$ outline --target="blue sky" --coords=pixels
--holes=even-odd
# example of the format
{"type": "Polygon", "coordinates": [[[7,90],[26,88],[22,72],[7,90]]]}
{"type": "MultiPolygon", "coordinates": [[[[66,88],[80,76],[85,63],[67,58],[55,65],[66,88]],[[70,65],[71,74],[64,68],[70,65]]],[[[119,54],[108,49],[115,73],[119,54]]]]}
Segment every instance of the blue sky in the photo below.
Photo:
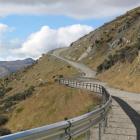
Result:
{"type": "Polygon", "coordinates": [[[140,6],[140,1],[138,0],[97,0],[81,0],[75,0],[74,2],[69,0],[38,0],[2,0],[0,3],[0,60],[8,60],[23,59],[29,57],[36,59],[40,57],[42,53],[46,53],[51,50],[56,48],[63,47],[67,47],[73,42],[109,21],[131,9],[140,6]]]}
{"type": "Polygon", "coordinates": [[[21,38],[25,38],[33,32],[35,32],[39,30],[42,26],[46,25],[54,29],[57,29],[61,27],[68,26],[76,24],[88,25],[93,27],[96,28],[100,26],[114,18],[115,17],[111,17],[96,19],[76,19],[69,17],[63,16],[59,16],[51,15],[53,16],[47,15],[42,16],[28,15],[12,15],[8,16],[0,18],[0,23],[2,23],[8,25],[9,27],[13,27],[15,29],[14,32],[9,33],[7,34],[10,38],[17,37],[23,39],[21,38]]]}

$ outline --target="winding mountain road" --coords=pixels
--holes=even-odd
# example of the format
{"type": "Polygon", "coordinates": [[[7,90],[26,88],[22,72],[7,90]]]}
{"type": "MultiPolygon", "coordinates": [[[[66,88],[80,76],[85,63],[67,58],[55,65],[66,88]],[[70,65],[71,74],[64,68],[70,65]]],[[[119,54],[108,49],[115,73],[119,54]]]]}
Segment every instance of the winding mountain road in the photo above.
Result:
{"type": "MultiPolygon", "coordinates": [[[[106,132],[102,134],[102,140],[140,140],[140,94],[136,93],[132,93],[124,91],[118,89],[112,88],[106,83],[94,80],[95,76],[96,76],[96,72],[92,70],[88,67],[86,65],[68,60],[64,58],[59,55],[65,48],[63,49],[64,48],[54,51],[52,55],[59,59],[68,63],[79,70],[80,72],[85,73],[84,77],[88,78],[86,79],[88,80],[83,82],[91,82],[103,85],[109,92],[111,94],[113,98],[112,109],[109,115],[108,120],[108,125],[105,131],[106,132]],[[90,79],[93,78],[92,80],[90,79]]],[[[96,129],[92,129],[94,130],[91,130],[91,137],[90,139],[92,140],[97,138],[96,129]]]]}

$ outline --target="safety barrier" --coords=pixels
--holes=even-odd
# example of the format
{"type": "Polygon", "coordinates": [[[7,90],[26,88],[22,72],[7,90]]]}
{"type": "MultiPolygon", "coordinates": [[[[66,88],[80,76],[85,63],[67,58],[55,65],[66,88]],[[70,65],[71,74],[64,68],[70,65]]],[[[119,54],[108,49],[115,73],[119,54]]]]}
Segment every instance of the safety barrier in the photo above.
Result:
{"type": "Polygon", "coordinates": [[[70,87],[74,88],[78,88],[90,90],[90,91],[95,92],[101,95],[102,99],[102,104],[98,106],[92,111],[83,115],[67,120],[59,122],[54,124],[48,125],[41,127],[29,130],[24,131],[9,135],[1,137],[0,136],[0,140],[68,140],[76,138],[81,135],[86,134],[86,140],[90,140],[90,130],[93,126],[98,125],[98,130],[99,128],[98,135],[98,139],[101,140],[101,130],[103,125],[104,130],[107,123],[107,118],[109,110],[110,109],[112,100],[110,95],[103,86],[96,84],[88,82],[81,82],[75,79],[76,80],[64,79],[62,78],[58,80],[60,84],[63,84],[70,87]]]}

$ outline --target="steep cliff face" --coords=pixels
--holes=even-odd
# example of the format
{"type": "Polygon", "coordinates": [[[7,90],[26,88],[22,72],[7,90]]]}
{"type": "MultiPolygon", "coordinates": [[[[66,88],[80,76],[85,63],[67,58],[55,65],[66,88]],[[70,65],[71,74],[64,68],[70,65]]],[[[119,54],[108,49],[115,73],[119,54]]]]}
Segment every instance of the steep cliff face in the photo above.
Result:
{"type": "Polygon", "coordinates": [[[138,82],[140,83],[140,60],[139,62],[140,56],[139,54],[140,50],[140,7],[139,7],[132,10],[110,22],[105,24],[101,27],[73,43],[71,45],[66,51],[61,54],[62,55],[68,58],[76,61],[80,61],[87,64],[88,65],[92,68],[96,70],[98,74],[97,77],[101,79],[109,82],[114,86],[115,86],[129,90],[140,92],[140,88],[136,87],[138,82]],[[123,79],[122,79],[122,76],[123,76],[128,77],[123,79]],[[129,68],[129,71],[128,69],[126,70],[125,68],[129,68]],[[115,76],[117,73],[117,77],[115,76]],[[122,75],[124,72],[125,74],[122,75]],[[114,81],[113,83],[111,82],[114,81]]]}

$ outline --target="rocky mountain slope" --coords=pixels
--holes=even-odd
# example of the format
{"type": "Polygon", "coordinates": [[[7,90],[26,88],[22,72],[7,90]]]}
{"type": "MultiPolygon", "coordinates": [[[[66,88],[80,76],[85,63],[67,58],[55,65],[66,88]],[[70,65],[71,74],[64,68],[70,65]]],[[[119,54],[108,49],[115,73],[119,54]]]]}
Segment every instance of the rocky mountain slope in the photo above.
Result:
{"type": "Polygon", "coordinates": [[[77,41],[71,44],[71,46],[65,51],[60,54],[67,58],[76,61],[80,61],[88,65],[92,68],[97,71],[97,78],[106,81],[112,85],[113,86],[130,91],[139,92],[140,92],[140,85],[139,87],[140,79],[140,7],[139,7],[129,11],[123,15],[118,17],[114,20],[110,22],[105,24],[101,27],[81,38],[77,41]]]}
{"type": "Polygon", "coordinates": [[[31,65],[36,61],[32,60],[34,59],[28,58],[24,60],[10,61],[0,61],[0,77],[6,76],[7,75],[13,72],[15,72],[31,65]]]}

